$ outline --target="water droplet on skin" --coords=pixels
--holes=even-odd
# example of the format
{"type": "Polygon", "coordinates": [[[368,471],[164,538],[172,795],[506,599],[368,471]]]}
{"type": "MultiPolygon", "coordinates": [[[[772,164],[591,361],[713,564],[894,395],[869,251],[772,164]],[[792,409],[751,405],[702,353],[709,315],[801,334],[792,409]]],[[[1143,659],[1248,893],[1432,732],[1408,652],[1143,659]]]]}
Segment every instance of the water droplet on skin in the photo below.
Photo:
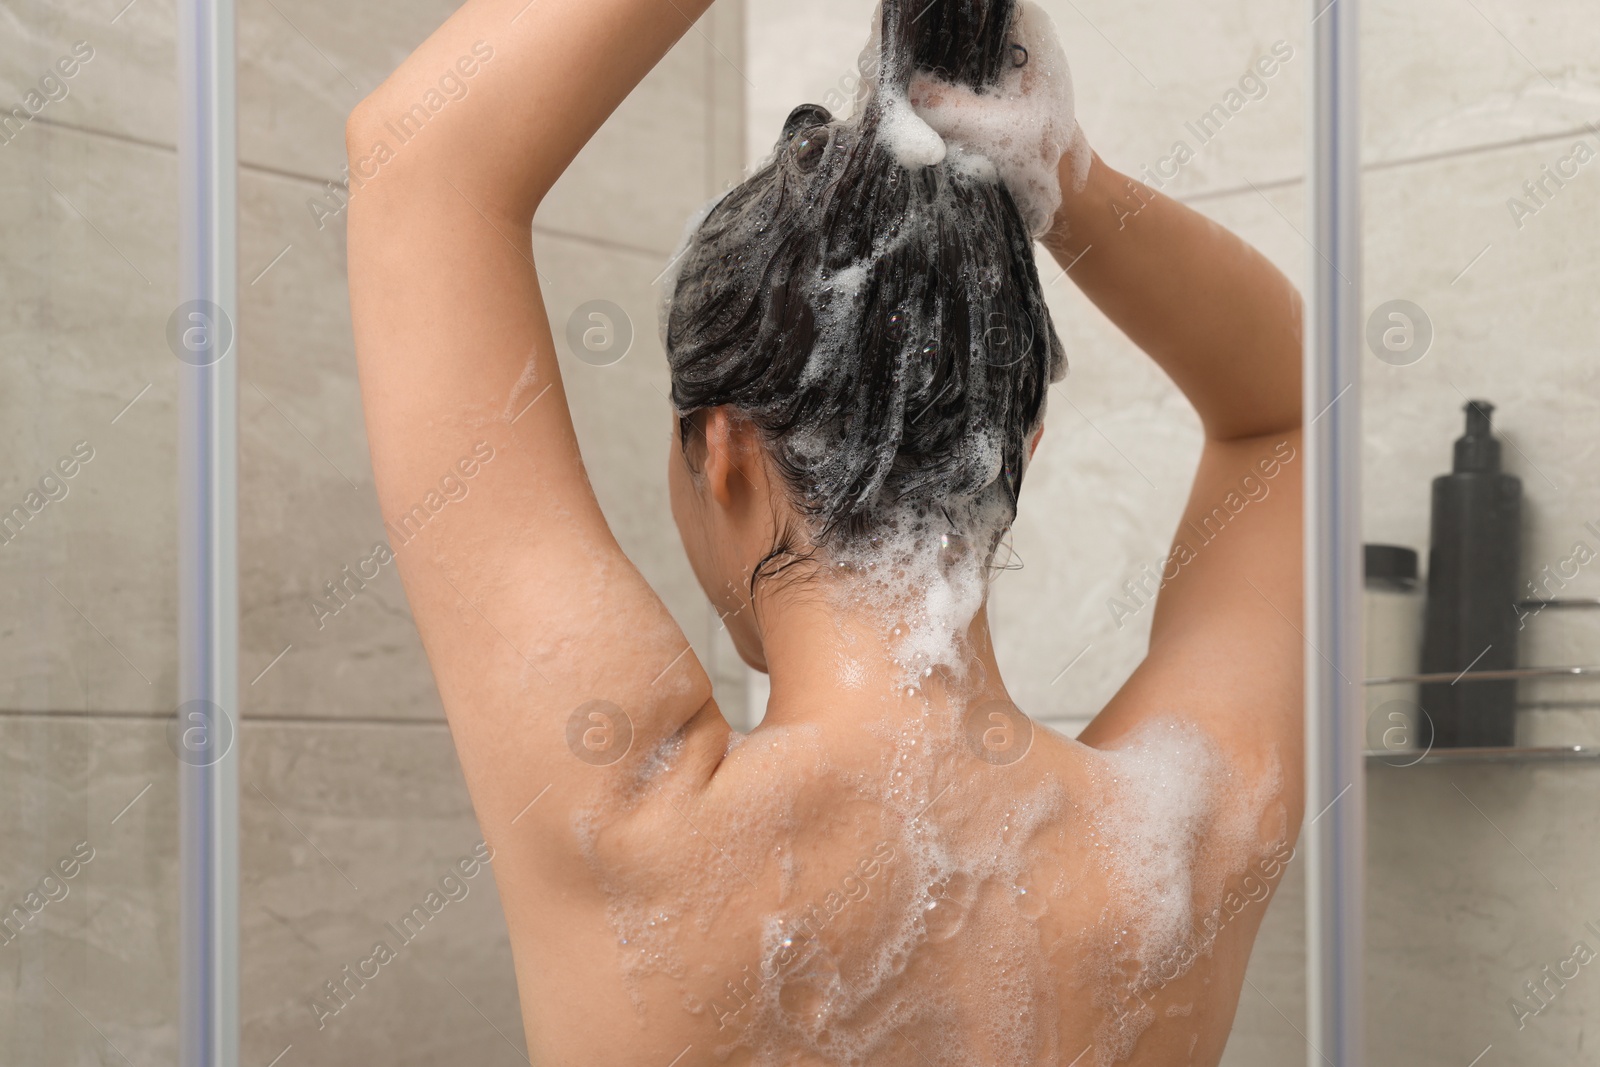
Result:
{"type": "Polygon", "coordinates": [[[947,941],[956,936],[964,924],[967,910],[960,901],[947,896],[941,896],[931,901],[926,907],[924,919],[928,940],[935,943],[947,941]]]}
{"type": "Polygon", "coordinates": [[[1032,891],[1025,885],[1018,884],[1015,888],[1015,903],[1019,914],[1028,919],[1035,920],[1043,916],[1048,908],[1048,902],[1042,892],[1032,891]]]}
{"type": "Polygon", "coordinates": [[[822,1017],[839,982],[837,967],[824,955],[818,955],[802,971],[786,979],[778,995],[779,1005],[783,1011],[800,1019],[817,1019],[822,1017]]]}

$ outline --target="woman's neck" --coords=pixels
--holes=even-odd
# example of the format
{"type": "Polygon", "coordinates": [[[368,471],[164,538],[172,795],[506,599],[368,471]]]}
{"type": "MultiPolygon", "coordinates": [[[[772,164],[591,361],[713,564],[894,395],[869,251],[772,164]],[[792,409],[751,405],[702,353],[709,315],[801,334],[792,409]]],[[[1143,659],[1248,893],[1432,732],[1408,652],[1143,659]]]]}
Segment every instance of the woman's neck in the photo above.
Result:
{"type": "MultiPolygon", "coordinates": [[[[980,606],[958,635],[913,633],[911,622],[877,604],[863,603],[834,589],[801,587],[764,601],[760,607],[761,639],[772,690],[764,722],[776,725],[823,721],[845,715],[852,721],[892,721],[947,711],[958,714],[970,707],[1008,698],[994,655],[986,607],[980,606]],[[932,662],[914,651],[931,643],[956,650],[949,662],[932,662]]],[[[922,621],[923,628],[939,624],[922,621]]]]}

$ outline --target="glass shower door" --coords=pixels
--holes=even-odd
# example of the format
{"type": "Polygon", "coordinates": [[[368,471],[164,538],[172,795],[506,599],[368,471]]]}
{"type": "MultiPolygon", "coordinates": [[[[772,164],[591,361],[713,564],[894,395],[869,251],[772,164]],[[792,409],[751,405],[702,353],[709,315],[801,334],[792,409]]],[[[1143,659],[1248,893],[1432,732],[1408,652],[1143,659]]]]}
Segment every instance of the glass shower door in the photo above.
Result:
{"type": "Polygon", "coordinates": [[[21,2],[0,11],[6,38],[0,70],[0,450],[0,811],[0,1062],[21,1064],[174,1062],[177,1057],[177,765],[176,503],[176,403],[180,365],[166,339],[177,302],[177,178],[172,9],[158,4],[21,2]]]}
{"type": "MultiPolygon", "coordinates": [[[[345,226],[350,201],[344,125],[351,110],[458,7],[448,0],[331,5],[313,0],[240,4],[238,33],[239,247],[240,805],[241,1062],[253,1065],[512,1063],[527,1060],[505,920],[431,674],[393,560],[433,532],[431,515],[476,491],[480,475],[445,469],[418,509],[384,515],[376,499],[358,388],[347,292],[345,226]]],[[[534,225],[533,248],[581,446],[600,502],[625,549],[664,596],[705,663],[719,663],[719,628],[668,524],[664,474],[671,437],[665,360],[657,340],[655,281],[674,251],[683,220],[739,172],[744,62],[739,3],[724,2],[699,22],[607,123],[546,201],[534,225]]],[[[500,35],[537,31],[538,5],[484,40],[492,54],[441,72],[435,106],[447,111],[481,86],[511,51],[500,35]]],[[[716,681],[725,707],[740,708],[742,675],[728,646],[716,681]]]]}
{"type": "Polygon", "coordinates": [[[1541,1066],[1590,1060],[1584,1031],[1600,994],[1600,898],[1593,822],[1600,791],[1600,609],[1600,412],[1594,293],[1600,284],[1600,139],[1594,124],[1600,93],[1600,26],[1584,3],[1525,4],[1481,0],[1468,4],[1363,4],[1365,334],[1361,346],[1364,498],[1361,537],[1385,548],[1368,554],[1368,676],[1403,680],[1368,686],[1367,1015],[1370,1064],[1426,1063],[1541,1066]]]}

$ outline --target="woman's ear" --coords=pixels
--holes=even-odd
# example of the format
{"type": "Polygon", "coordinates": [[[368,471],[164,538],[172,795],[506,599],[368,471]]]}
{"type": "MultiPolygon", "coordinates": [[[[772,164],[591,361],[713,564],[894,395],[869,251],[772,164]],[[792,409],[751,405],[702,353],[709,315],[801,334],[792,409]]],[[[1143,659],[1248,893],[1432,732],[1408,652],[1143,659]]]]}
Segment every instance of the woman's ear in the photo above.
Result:
{"type": "Polygon", "coordinates": [[[1029,447],[1029,458],[1031,460],[1036,452],[1044,432],[1044,426],[1042,422],[1033,435],[1029,447]]]}
{"type": "Polygon", "coordinates": [[[708,492],[719,505],[726,508],[733,504],[736,493],[748,490],[752,485],[749,465],[758,458],[751,447],[754,443],[754,425],[725,406],[708,409],[701,425],[706,449],[702,472],[708,492]]]}

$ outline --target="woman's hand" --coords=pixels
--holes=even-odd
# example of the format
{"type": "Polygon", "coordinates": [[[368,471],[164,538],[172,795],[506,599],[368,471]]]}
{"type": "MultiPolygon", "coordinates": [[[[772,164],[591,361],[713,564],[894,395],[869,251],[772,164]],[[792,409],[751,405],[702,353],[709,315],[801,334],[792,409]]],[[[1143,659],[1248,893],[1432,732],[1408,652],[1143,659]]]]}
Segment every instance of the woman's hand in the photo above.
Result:
{"type": "Polygon", "coordinates": [[[1091,154],[1076,117],[1071,71],[1050,19],[1038,9],[1019,4],[1012,33],[1015,66],[992,87],[980,92],[922,73],[914,74],[906,94],[917,115],[952,147],[980,156],[1009,188],[1032,234],[1038,238],[1048,232],[1061,202],[1064,190],[1082,187],[1091,154]]]}

